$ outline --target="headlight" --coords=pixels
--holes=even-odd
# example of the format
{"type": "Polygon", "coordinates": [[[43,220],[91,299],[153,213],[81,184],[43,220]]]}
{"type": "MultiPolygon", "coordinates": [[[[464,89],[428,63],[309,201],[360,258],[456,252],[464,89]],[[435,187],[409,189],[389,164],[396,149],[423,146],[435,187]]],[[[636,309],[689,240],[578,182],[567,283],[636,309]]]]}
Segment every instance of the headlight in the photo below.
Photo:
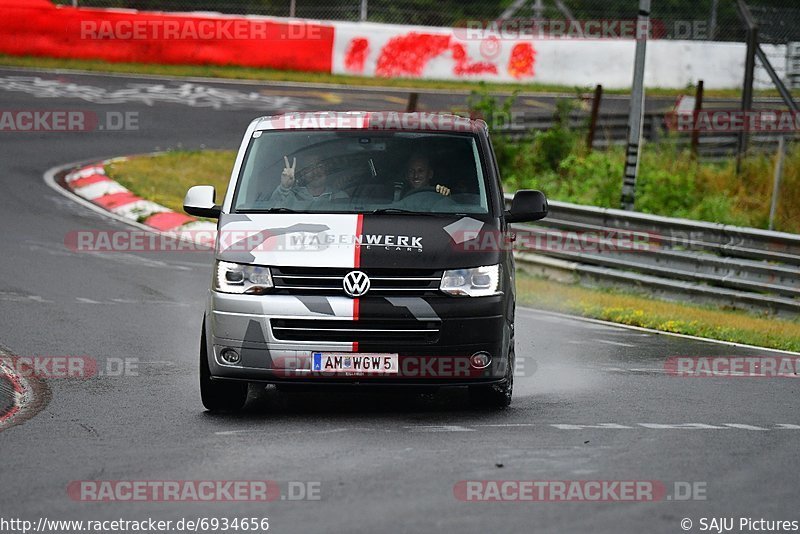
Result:
{"type": "Polygon", "coordinates": [[[500,265],[492,265],[466,269],[445,270],[440,286],[441,291],[450,295],[474,297],[496,295],[502,293],[500,285],[500,265]]]}
{"type": "Polygon", "coordinates": [[[267,267],[252,265],[245,265],[222,261],[216,261],[215,268],[213,290],[226,293],[251,294],[261,294],[274,287],[271,276],[270,269],[267,267]]]}

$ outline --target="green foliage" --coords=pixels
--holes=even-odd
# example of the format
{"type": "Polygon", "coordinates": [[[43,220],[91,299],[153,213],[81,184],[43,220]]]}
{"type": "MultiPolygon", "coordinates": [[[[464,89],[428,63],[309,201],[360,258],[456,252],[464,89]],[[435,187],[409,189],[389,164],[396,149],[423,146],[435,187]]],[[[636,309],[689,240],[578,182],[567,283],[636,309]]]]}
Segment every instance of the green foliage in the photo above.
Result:
{"type": "MultiPolygon", "coordinates": [[[[644,145],[636,188],[636,209],[641,212],[759,228],[767,228],[772,187],[774,159],[771,155],[753,155],[744,161],[741,176],[737,177],[734,162],[715,163],[697,162],[686,150],[678,148],[671,138],[661,142],[644,145]]],[[[505,189],[511,191],[524,188],[541,189],[552,199],[580,204],[619,208],[624,159],[623,147],[618,146],[590,152],[585,147],[583,131],[570,128],[569,115],[574,105],[573,101],[563,100],[558,102],[554,125],[546,131],[534,132],[513,142],[503,135],[492,134],[505,189]]],[[[800,232],[800,219],[794,208],[800,204],[800,146],[794,145],[787,153],[775,229],[791,232],[800,232]]],[[[501,113],[510,114],[510,98],[500,104],[491,96],[475,92],[470,101],[471,108],[485,117],[494,117],[501,113]]]]}
{"type": "Polygon", "coordinates": [[[539,172],[556,171],[560,168],[562,161],[572,152],[577,140],[576,135],[570,128],[569,117],[574,105],[573,101],[565,99],[559,99],[556,103],[556,110],[553,127],[545,131],[536,132],[533,138],[533,144],[531,153],[532,157],[531,162],[535,170],[539,172]]]}
{"type": "MultiPolygon", "coordinates": [[[[491,130],[501,129],[509,124],[511,120],[511,109],[517,97],[518,91],[514,91],[511,96],[507,97],[501,102],[494,96],[487,91],[485,84],[481,82],[478,89],[470,92],[467,102],[471,117],[481,118],[487,122],[491,130]]],[[[492,136],[492,141],[499,167],[503,169],[511,169],[521,150],[521,146],[513,141],[505,134],[499,133],[492,136]]]]}

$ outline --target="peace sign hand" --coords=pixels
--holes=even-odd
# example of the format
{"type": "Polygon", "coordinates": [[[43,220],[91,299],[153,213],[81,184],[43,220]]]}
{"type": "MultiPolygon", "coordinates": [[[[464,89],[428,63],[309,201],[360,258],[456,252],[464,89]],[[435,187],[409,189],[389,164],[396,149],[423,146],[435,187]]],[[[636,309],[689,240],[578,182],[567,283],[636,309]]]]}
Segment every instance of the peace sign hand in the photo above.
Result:
{"type": "Polygon", "coordinates": [[[289,189],[293,187],[295,183],[296,156],[293,160],[291,166],[289,164],[288,156],[284,156],[285,166],[282,171],[281,176],[281,186],[286,189],[289,189]]]}

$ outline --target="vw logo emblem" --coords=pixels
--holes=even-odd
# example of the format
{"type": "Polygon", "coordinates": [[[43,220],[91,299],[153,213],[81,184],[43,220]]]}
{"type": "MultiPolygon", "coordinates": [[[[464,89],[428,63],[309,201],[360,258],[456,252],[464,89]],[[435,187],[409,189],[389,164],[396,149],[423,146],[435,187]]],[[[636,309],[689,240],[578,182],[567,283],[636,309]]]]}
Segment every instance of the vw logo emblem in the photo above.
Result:
{"type": "Polygon", "coordinates": [[[358,271],[352,271],[347,273],[343,279],[343,289],[346,294],[351,297],[358,297],[364,295],[369,291],[371,283],[369,278],[364,272],[358,271]]]}

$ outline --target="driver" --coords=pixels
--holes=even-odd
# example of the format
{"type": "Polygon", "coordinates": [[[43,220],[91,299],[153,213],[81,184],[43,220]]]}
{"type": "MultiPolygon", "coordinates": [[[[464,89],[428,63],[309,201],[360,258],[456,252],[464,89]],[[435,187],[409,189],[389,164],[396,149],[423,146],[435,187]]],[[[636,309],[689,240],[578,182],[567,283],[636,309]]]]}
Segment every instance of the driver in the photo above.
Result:
{"type": "Polygon", "coordinates": [[[437,193],[443,196],[449,196],[451,192],[449,188],[443,185],[438,184],[431,186],[434,173],[429,158],[425,155],[421,153],[414,153],[409,160],[406,171],[405,186],[401,199],[410,196],[410,194],[430,188],[437,193]]]}

